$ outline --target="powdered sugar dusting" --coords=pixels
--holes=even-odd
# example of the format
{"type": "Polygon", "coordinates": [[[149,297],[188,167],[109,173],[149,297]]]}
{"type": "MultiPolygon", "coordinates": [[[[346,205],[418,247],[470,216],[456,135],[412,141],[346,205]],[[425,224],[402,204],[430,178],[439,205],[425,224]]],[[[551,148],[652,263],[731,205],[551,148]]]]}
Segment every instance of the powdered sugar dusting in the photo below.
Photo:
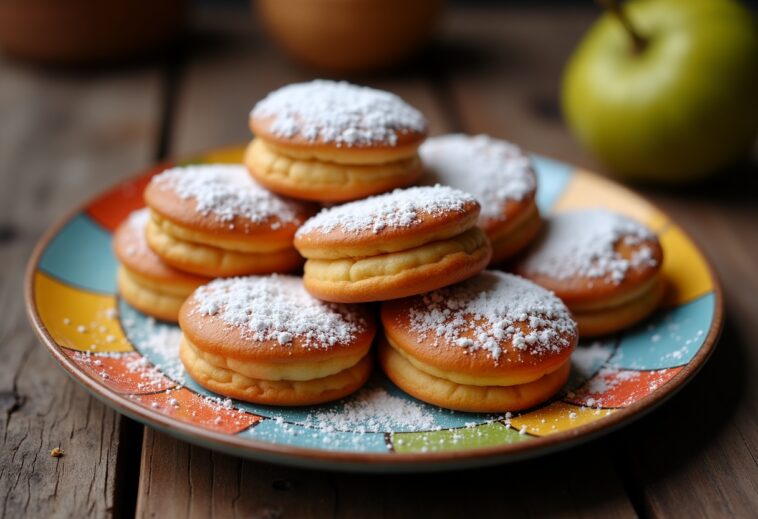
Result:
{"type": "Polygon", "coordinates": [[[549,219],[546,234],[521,265],[525,272],[545,275],[558,279],[567,279],[577,276],[592,278],[606,278],[609,283],[621,283],[630,269],[657,265],[651,249],[643,245],[627,260],[615,248],[622,240],[626,245],[634,246],[655,238],[654,234],[641,224],[627,217],[600,209],[567,212],[554,215],[549,219]]]}
{"type": "Polygon", "coordinates": [[[392,192],[326,209],[307,221],[298,231],[297,235],[312,233],[328,233],[337,229],[349,234],[358,234],[368,231],[378,234],[387,229],[408,228],[421,223],[423,215],[431,215],[455,212],[463,213],[470,204],[475,202],[474,197],[462,191],[446,186],[436,185],[397,189],[392,192]]]}
{"type": "Polygon", "coordinates": [[[129,244],[125,252],[128,256],[133,256],[144,253],[149,251],[147,241],[145,235],[145,231],[149,218],[150,211],[147,207],[131,212],[126,221],[130,234],[135,238],[129,244]]]}
{"type": "Polygon", "coordinates": [[[269,130],[275,135],[284,138],[301,137],[309,141],[321,141],[349,147],[379,143],[396,144],[398,134],[411,131],[422,132],[426,130],[426,121],[422,114],[395,95],[388,92],[341,82],[315,80],[310,82],[288,85],[270,93],[253,108],[251,116],[257,118],[274,118],[269,130]]]}
{"type": "Polygon", "coordinates": [[[420,296],[421,304],[413,305],[410,312],[410,326],[422,339],[433,338],[436,344],[454,345],[470,351],[485,350],[496,360],[502,355],[504,346],[535,355],[558,352],[571,345],[570,336],[576,335],[576,325],[564,304],[552,293],[520,277],[505,273],[492,271],[484,272],[462,283],[448,287],[420,296]],[[522,327],[529,327],[526,334],[522,327]]]}
{"type": "Polygon", "coordinates": [[[196,290],[191,297],[197,302],[196,312],[202,315],[217,317],[225,323],[240,328],[245,336],[257,341],[275,341],[284,347],[298,340],[307,348],[329,348],[335,345],[349,343],[366,328],[366,322],[354,305],[327,303],[313,297],[304,290],[301,277],[273,275],[264,277],[258,276],[218,279],[196,290]]]}
{"type": "Polygon", "coordinates": [[[432,429],[436,424],[434,415],[428,407],[410,400],[392,395],[380,387],[368,387],[363,389],[344,403],[340,408],[328,408],[310,413],[299,425],[312,428],[316,428],[326,432],[341,431],[354,431],[360,433],[368,433],[389,432],[399,429],[410,431],[419,431],[432,429]]]}
{"type": "Polygon", "coordinates": [[[204,215],[211,215],[223,222],[231,221],[238,217],[246,218],[257,224],[271,222],[272,228],[277,228],[283,223],[297,222],[296,202],[286,200],[270,192],[255,182],[242,165],[215,164],[178,167],[169,169],[150,180],[162,190],[172,190],[184,200],[195,199],[197,212],[204,215]]]}
{"type": "Polygon", "coordinates": [[[470,193],[479,201],[482,207],[480,219],[485,220],[503,217],[504,208],[509,201],[521,201],[536,189],[536,180],[530,160],[519,147],[509,142],[484,135],[471,136],[459,134],[452,134],[428,139],[419,149],[420,156],[433,180],[470,193]]]}

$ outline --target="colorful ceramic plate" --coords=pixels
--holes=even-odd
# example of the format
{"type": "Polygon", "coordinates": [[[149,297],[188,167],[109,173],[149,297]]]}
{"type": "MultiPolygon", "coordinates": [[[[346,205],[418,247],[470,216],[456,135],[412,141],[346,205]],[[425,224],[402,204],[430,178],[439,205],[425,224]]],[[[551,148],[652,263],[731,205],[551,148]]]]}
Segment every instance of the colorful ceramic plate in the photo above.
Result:
{"type": "MultiPolygon", "coordinates": [[[[665,305],[653,318],[634,329],[603,340],[581,344],[574,355],[571,381],[557,397],[537,408],[513,416],[455,413],[424,404],[403,394],[379,374],[357,395],[331,405],[293,409],[266,407],[219,399],[191,382],[176,359],[178,328],[146,317],[118,299],[115,286],[116,263],[111,250],[111,233],[129,212],[142,206],[142,189],[158,167],[109,190],[59,224],[43,238],[30,261],[26,288],[30,318],[42,341],[65,370],[93,394],[125,415],[185,440],[241,456],[298,465],[368,471],[434,470],[490,464],[544,454],[597,436],[631,422],[672,395],[697,373],[713,349],[722,325],[722,295],[714,274],[702,253],[676,223],[640,197],[606,179],[542,157],[535,157],[539,180],[538,206],[546,213],[580,207],[604,206],[642,220],[659,234],[666,255],[663,270],[669,285],[665,305]]],[[[239,162],[242,150],[235,148],[205,154],[188,162],[239,162]]]]}

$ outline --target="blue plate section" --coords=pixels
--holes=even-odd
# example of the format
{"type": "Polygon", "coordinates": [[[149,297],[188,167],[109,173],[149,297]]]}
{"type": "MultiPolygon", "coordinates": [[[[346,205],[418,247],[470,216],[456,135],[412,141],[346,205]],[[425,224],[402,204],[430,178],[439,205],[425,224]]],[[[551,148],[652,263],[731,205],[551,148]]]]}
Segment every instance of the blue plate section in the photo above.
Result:
{"type": "Polygon", "coordinates": [[[595,375],[600,368],[614,355],[617,339],[615,337],[604,340],[588,341],[581,341],[572,355],[572,368],[568,382],[564,389],[568,392],[573,391],[584,384],[595,375]]]}
{"type": "Polygon", "coordinates": [[[281,423],[268,419],[262,421],[253,427],[241,432],[238,436],[280,445],[290,445],[300,447],[334,451],[363,452],[370,452],[389,453],[384,433],[366,433],[362,434],[351,432],[328,431],[281,423]]]}
{"type": "Polygon", "coordinates": [[[653,370],[676,367],[689,363],[704,343],[708,331],[711,325],[715,306],[715,296],[710,293],[696,300],[676,308],[662,311],[650,320],[627,333],[623,336],[615,355],[611,358],[611,363],[622,369],[641,370],[653,370]]]}
{"type": "Polygon", "coordinates": [[[544,214],[549,212],[564,191],[576,168],[568,164],[538,155],[531,155],[535,167],[538,183],[536,201],[540,211],[544,214]]]}
{"type": "MultiPolygon", "coordinates": [[[[184,370],[178,357],[178,341],[181,333],[176,325],[160,322],[143,314],[121,300],[119,304],[119,313],[123,329],[130,341],[139,352],[168,377],[203,396],[218,397],[218,395],[203,388],[194,382],[184,370]]],[[[388,380],[379,370],[375,370],[371,380],[362,391],[370,391],[381,388],[391,396],[416,406],[433,419],[430,429],[458,428],[475,423],[485,423],[499,417],[495,415],[456,412],[429,405],[413,398],[403,392],[388,380]]],[[[360,390],[355,396],[324,405],[299,407],[282,407],[258,405],[237,401],[233,402],[235,407],[260,416],[278,418],[287,425],[309,423],[314,415],[333,414],[342,414],[344,407],[350,403],[354,397],[360,397],[360,390]]],[[[414,432],[396,423],[389,432],[414,432]]],[[[367,435],[355,433],[362,437],[367,435]]]]}
{"type": "Polygon", "coordinates": [[[111,247],[111,235],[81,212],[61,229],[51,241],[42,255],[39,265],[41,270],[59,280],[84,289],[105,294],[114,294],[116,290],[116,273],[117,263],[111,247]]]}
{"type": "MultiPolygon", "coordinates": [[[[393,396],[421,407],[428,414],[432,416],[434,423],[429,429],[438,429],[459,428],[468,425],[485,423],[502,417],[495,415],[456,412],[429,405],[415,399],[404,393],[395,386],[379,371],[374,371],[372,377],[363,389],[359,390],[356,394],[335,402],[320,405],[297,407],[283,407],[259,405],[234,400],[235,407],[260,416],[278,419],[287,425],[308,423],[313,420],[312,416],[323,415],[335,416],[348,414],[343,409],[355,399],[359,399],[362,391],[370,391],[380,387],[393,396]]],[[[183,384],[188,388],[204,396],[218,397],[218,395],[203,388],[196,383],[184,372],[183,384]]],[[[416,428],[406,428],[401,424],[394,424],[390,430],[381,432],[419,432],[416,428]]],[[[356,432],[353,425],[350,430],[344,432],[356,432]]],[[[157,365],[162,368],[162,364],[157,365]]]]}

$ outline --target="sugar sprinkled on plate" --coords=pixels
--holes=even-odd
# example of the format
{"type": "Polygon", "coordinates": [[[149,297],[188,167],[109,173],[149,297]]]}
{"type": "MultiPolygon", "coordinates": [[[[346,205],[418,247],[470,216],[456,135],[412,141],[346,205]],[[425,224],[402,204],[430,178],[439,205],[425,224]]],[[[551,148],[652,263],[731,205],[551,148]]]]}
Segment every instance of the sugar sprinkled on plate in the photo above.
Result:
{"type": "Polygon", "coordinates": [[[305,291],[301,279],[293,276],[273,275],[218,279],[200,288],[191,296],[197,303],[195,311],[201,315],[215,316],[225,323],[239,328],[245,336],[257,341],[273,340],[282,345],[289,345],[298,340],[307,348],[328,348],[338,344],[347,344],[365,329],[366,323],[354,306],[323,302],[313,297],[305,291]]]}
{"type": "Polygon", "coordinates": [[[285,200],[270,192],[255,182],[242,165],[214,164],[211,165],[197,165],[171,168],[154,177],[151,181],[163,190],[172,190],[183,200],[194,200],[196,204],[196,211],[204,215],[211,215],[223,222],[231,222],[237,217],[246,218],[259,225],[271,221],[273,229],[284,223],[297,222],[296,202],[285,200]]]}
{"type": "Polygon", "coordinates": [[[420,112],[392,93],[342,82],[315,80],[307,83],[291,84],[269,93],[264,99],[257,103],[251,112],[253,118],[273,118],[269,129],[274,135],[285,138],[301,137],[309,141],[319,141],[348,147],[369,145],[379,143],[396,144],[398,133],[426,131],[426,120],[420,112]]]}
{"type": "Polygon", "coordinates": [[[444,344],[462,347],[469,351],[484,349],[496,360],[502,355],[503,345],[509,343],[514,349],[536,355],[560,351],[571,345],[566,336],[576,334],[576,325],[565,305],[552,293],[520,277],[496,271],[486,271],[462,283],[434,291],[419,297],[419,304],[414,304],[410,310],[410,328],[419,333],[422,339],[432,338],[436,345],[444,344]],[[522,331],[523,326],[529,326],[529,333],[522,331]]]}
{"type": "Polygon", "coordinates": [[[392,192],[325,209],[305,223],[298,231],[297,235],[301,236],[308,233],[328,233],[337,229],[349,234],[357,234],[368,231],[378,234],[387,229],[408,228],[420,224],[424,215],[435,215],[453,212],[463,213],[470,204],[475,201],[473,196],[464,192],[447,186],[436,185],[415,187],[404,189],[397,189],[392,192]]]}
{"type": "Polygon", "coordinates": [[[480,219],[489,219],[502,218],[504,209],[509,201],[520,201],[536,189],[536,180],[530,160],[516,144],[482,135],[471,136],[460,134],[452,134],[427,139],[418,150],[431,180],[471,193],[479,201],[482,207],[480,219]]]}
{"type": "Polygon", "coordinates": [[[640,268],[648,265],[655,266],[656,262],[649,247],[643,245],[627,260],[615,248],[621,241],[630,246],[637,246],[648,240],[654,239],[654,234],[641,224],[630,218],[601,209],[594,209],[558,213],[549,219],[545,235],[523,262],[522,267],[526,272],[545,275],[558,279],[567,279],[577,276],[592,278],[605,278],[612,283],[620,283],[625,277],[630,268],[640,268]]]}
{"type": "Polygon", "coordinates": [[[326,431],[353,431],[367,433],[391,432],[398,429],[409,431],[431,430],[436,424],[434,415],[426,406],[402,397],[394,396],[381,387],[366,387],[348,399],[338,408],[329,408],[312,412],[302,421],[297,424],[326,431]]]}

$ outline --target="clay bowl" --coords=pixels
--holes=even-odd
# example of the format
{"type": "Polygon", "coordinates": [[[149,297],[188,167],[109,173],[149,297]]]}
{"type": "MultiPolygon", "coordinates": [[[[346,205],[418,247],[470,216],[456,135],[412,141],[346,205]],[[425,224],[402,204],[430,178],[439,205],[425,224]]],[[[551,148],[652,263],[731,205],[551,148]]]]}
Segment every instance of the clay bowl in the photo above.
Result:
{"type": "Polygon", "coordinates": [[[0,48],[8,54],[26,59],[48,63],[71,64],[110,61],[145,54],[168,43],[176,38],[182,29],[186,0],[2,0],[0,4],[0,48]]]}
{"type": "Polygon", "coordinates": [[[288,54],[297,61],[315,70],[336,73],[351,73],[386,68],[409,57],[426,41],[441,11],[444,0],[252,0],[253,6],[265,28],[288,54]]]}

